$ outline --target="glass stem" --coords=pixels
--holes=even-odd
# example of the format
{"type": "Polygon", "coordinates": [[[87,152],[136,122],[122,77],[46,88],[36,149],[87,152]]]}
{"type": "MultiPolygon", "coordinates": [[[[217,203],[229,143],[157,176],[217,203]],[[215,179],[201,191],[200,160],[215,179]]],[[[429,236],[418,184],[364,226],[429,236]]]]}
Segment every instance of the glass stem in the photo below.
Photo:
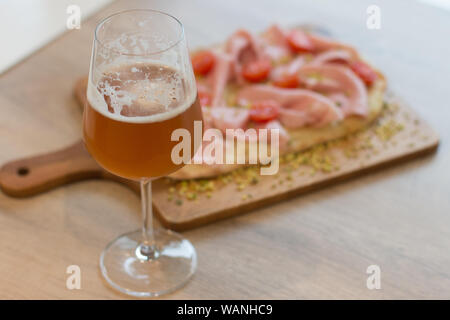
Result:
{"type": "Polygon", "coordinates": [[[140,184],[143,225],[142,229],[143,239],[141,246],[140,245],[141,254],[145,256],[149,259],[155,258],[156,252],[155,242],[154,237],[153,222],[152,201],[152,196],[151,179],[141,179],[140,184]]]}

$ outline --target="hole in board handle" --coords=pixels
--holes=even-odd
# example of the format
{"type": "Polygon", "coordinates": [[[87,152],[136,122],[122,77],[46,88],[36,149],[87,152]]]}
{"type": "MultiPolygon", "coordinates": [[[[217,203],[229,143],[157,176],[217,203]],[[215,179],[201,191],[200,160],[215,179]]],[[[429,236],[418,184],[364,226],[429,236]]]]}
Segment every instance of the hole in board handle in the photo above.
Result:
{"type": "Polygon", "coordinates": [[[20,176],[25,176],[29,174],[29,169],[26,167],[21,167],[17,169],[17,174],[20,176]]]}

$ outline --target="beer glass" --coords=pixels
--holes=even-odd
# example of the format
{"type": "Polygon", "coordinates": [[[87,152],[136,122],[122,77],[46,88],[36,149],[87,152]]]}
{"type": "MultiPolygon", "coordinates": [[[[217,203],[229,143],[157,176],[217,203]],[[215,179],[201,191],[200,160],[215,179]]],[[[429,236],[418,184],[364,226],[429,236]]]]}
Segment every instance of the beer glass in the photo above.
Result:
{"type": "Polygon", "coordinates": [[[124,234],[109,243],[102,253],[100,259],[101,272],[109,284],[117,290],[133,296],[156,296],[173,291],[186,283],[195,271],[197,262],[195,249],[190,242],[177,233],[162,229],[153,229],[151,181],[156,178],[170,174],[185,164],[172,161],[171,150],[178,142],[171,140],[171,133],[177,129],[187,130],[191,135],[191,154],[195,154],[194,145],[199,145],[198,141],[194,141],[194,121],[202,121],[201,109],[197,97],[196,85],[188,52],[183,27],[180,21],[169,15],[155,10],[131,10],[115,14],[100,22],[95,31],[87,92],[88,101],[83,114],[83,134],[86,147],[90,153],[102,167],[116,175],[140,182],[143,220],[142,229],[124,234]]]}

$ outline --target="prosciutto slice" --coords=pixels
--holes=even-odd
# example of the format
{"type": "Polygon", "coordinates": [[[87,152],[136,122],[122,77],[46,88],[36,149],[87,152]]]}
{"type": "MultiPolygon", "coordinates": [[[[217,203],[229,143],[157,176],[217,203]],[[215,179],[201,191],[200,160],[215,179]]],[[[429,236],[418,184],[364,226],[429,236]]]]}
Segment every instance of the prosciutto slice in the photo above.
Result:
{"type": "Polygon", "coordinates": [[[228,81],[231,77],[231,71],[233,61],[231,56],[225,53],[217,51],[215,54],[215,65],[212,71],[208,74],[206,82],[211,89],[211,106],[214,107],[219,105],[223,105],[223,100],[224,91],[228,81]]]}
{"type": "Polygon", "coordinates": [[[286,37],[286,32],[279,26],[275,24],[268,28],[264,33],[262,38],[263,42],[263,51],[272,61],[277,62],[285,58],[290,58],[292,54],[287,42],[286,37]]]}
{"type": "Polygon", "coordinates": [[[212,120],[214,127],[220,130],[225,133],[227,129],[232,129],[245,128],[249,120],[249,110],[244,108],[222,107],[216,107],[211,109],[211,114],[212,120]]]}
{"type": "Polygon", "coordinates": [[[270,77],[273,81],[279,77],[284,74],[286,75],[290,75],[290,74],[294,75],[298,73],[302,67],[306,64],[306,60],[304,56],[298,56],[290,62],[286,64],[278,66],[271,71],[270,77]]]}
{"type": "Polygon", "coordinates": [[[238,83],[244,83],[245,81],[241,76],[241,71],[243,66],[248,63],[252,61],[258,60],[264,57],[264,53],[263,53],[259,39],[255,37],[246,30],[239,30],[232,35],[227,41],[225,48],[225,52],[229,54],[231,58],[232,62],[232,66],[231,66],[233,74],[238,83]]]}
{"type": "Polygon", "coordinates": [[[332,100],[324,96],[309,90],[299,89],[289,89],[279,88],[267,85],[253,85],[245,88],[240,91],[237,98],[240,104],[247,104],[267,100],[273,100],[277,102],[282,106],[279,118],[282,124],[288,128],[297,128],[309,125],[320,127],[324,126],[328,124],[342,119],[344,115],[332,100]]]}
{"type": "Polygon", "coordinates": [[[309,65],[302,67],[299,73],[302,80],[309,89],[320,91],[336,101],[345,116],[352,115],[367,116],[368,112],[368,96],[366,88],[362,81],[349,67],[335,64],[324,64],[322,65],[309,65]]]}
{"type": "Polygon", "coordinates": [[[288,46],[286,39],[286,31],[281,28],[278,24],[273,24],[264,32],[263,36],[267,43],[269,43],[273,45],[282,46],[288,46]]]}
{"type": "Polygon", "coordinates": [[[325,51],[321,53],[320,53],[312,59],[313,60],[308,63],[310,65],[318,65],[326,63],[341,62],[349,63],[354,58],[353,54],[349,51],[344,49],[330,49],[332,50],[325,51]]]}
{"type": "Polygon", "coordinates": [[[233,78],[237,80],[238,83],[242,84],[246,81],[241,77],[241,72],[243,65],[251,61],[261,58],[264,54],[261,49],[258,39],[245,30],[239,30],[230,37],[226,43],[224,52],[218,50],[214,52],[216,58],[214,67],[210,74],[208,74],[206,82],[211,89],[211,106],[214,107],[224,105],[223,97],[225,88],[229,80],[233,78]]]}
{"type": "Polygon", "coordinates": [[[341,43],[330,39],[325,37],[320,36],[315,34],[309,34],[309,39],[313,42],[314,46],[316,52],[321,52],[331,50],[342,49],[347,51],[353,56],[357,58],[358,54],[354,48],[350,46],[341,43]]]}

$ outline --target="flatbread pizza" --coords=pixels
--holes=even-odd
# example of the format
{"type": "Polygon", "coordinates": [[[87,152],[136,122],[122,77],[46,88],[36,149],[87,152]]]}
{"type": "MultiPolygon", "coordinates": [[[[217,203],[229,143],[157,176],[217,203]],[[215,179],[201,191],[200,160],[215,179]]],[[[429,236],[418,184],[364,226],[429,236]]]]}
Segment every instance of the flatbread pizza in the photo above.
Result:
{"type": "MultiPolygon", "coordinates": [[[[303,150],[324,142],[340,138],[365,128],[381,114],[386,86],[386,81],[383,74],[363,60],[355,49],[345,44],[313,34],[297,28],[288,30],[274,24],[258,36],[244,30],[239,30],[232,34],[222,46],[210,49],[197,51],[192,54],[192,62],[197,81],[198,97],[202,105],[204,124],[204,129],[216,128],[225,134],[227,129],[259,129],[278,130],[280,155],[303,150]]],[[[176,179],[189,179],[213,177],[252,163],[249,158],[245,164],[223,164],[211,163],[202,153],[203,147],[193,158],[200,157],[201,161],[194,161],[168,177],[176,179]]],[[[235,149],[224,151],[233,152],[241,146],[248,151],[253,145],[262,142],[245,138],[236,140],[235,149]]]]}

